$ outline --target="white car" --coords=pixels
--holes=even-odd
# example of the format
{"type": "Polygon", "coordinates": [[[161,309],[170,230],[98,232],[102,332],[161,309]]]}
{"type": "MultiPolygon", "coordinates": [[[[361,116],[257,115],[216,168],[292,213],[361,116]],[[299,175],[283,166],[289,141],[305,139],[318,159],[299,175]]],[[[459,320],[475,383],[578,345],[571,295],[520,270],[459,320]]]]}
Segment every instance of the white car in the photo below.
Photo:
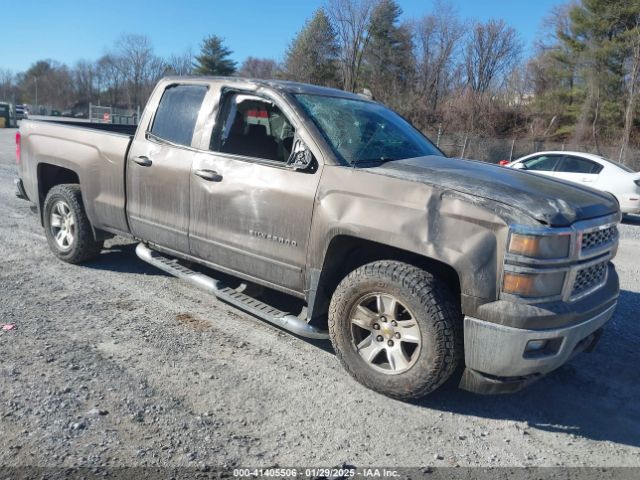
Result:
{"type": "Polygon", "coordinates": [[[547,152],[538,152],[518,159],[506,165],[507,167],[525,170],[591,187],[614,195],[618,201],[622,213],[629,214],[640,214],[640,173],[634,172],[629,167],[594,154],[564,151],[549,151],[547,152]]]}

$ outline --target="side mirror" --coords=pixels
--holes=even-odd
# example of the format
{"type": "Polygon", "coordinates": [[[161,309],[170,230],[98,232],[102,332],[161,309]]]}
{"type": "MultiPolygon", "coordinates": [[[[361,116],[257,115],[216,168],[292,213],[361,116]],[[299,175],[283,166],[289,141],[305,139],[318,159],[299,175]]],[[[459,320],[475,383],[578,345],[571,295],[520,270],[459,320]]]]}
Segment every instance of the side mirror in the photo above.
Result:
{"type": "Polygon", "coordinates": [[[293,150],[287,163],[295,170],[301,171],[306,170],[312,165],[313,161],[313,155],[303,141],[298,139],[295,142],[293,150]]]}
{"type": "Polygon", "coordinates": [[[528,168],[522,163],[515,163],[512,168],[517,169],[525,170],[528,168]]]}

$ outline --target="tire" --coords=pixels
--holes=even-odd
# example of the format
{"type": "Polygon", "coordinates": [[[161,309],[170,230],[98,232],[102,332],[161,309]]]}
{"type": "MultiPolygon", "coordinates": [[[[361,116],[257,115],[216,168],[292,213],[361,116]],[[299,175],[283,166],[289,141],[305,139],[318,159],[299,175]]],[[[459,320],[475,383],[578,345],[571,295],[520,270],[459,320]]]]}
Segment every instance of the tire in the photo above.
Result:
{"type": "Polygon", "coordinates": [[[445,284],[438,278],[427,272],[405,263],[394,261],[377,261],[356,269],[340,282],[333,295],[329,310],[329,331],[332,344],[343,367],[360,383],[373,390],[391,397],[403,400],[417,399],[434,391],[452,375],[461,361],[463,349],[461,307],[445,284]],[[370,329],[362,327],[366,323],[370,329]]]}
{"type": "Polygon", "coordinates": [[[53,187],[48,193],[44,202],[44,220],[45,234],[51,251],[60,259],[68,263],[77,264],[94,258],[100,253],[104,242],[95,240],[89,219],[87,217],[83,204],[79,184],[61,184],[53,187]]]}

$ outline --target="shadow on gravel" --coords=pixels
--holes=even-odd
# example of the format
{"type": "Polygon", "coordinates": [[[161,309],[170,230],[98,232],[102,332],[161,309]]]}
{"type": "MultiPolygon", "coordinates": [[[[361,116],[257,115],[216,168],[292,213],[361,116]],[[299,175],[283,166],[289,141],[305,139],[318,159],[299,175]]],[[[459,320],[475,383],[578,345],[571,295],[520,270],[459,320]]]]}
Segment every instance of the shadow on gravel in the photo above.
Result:
{"type": "MultiPolygon", "coordinates": [[[[615,317],[608,323],[601,341],[593,353],[583,353],[564,366],[520,392],[512,395],[486,396],[472,394],[458,389],[453,379],[441,389],[414,404],[422,407],[459,414],[499,420],[509,420],[528,423],[528,433],[535,436],[535,429],[551,432],[571,434],[594,440],[611,442],[640,447],[640,387],[638,370],[640,345],[640,324],[638,317],[640,302],[640,293],[622,291],[615,317]]],[[[567,437],[566,441],[570,443],[572,437],[567,437]]]]}
{"type": "Polygon", "coordinates": [[[166,273],[144,262],[137,257],[135,253],[136,243],[121,245],[115,245],[102,251],[102,252],[94,261],[86,262],[81,266],[99,270],[105,270],[124,273],[141,274],[159,276],[168,276],[166,273]]]}

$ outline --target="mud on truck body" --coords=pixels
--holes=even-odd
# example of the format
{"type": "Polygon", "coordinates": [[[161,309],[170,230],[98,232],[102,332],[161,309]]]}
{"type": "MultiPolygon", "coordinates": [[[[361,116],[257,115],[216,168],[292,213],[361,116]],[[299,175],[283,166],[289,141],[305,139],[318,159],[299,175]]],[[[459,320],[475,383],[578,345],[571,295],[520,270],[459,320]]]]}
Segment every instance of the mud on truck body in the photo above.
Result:
{"type": "Polygon", "coordinates": [[[98,255],[106,238],[117,235],[138,240],[138,257],[278,326],[305,337],[330,338],[339,359],[349,373],[368,388],[405,400],[429,394],[458,371],[461,388],[480,393],[514,392],[560,366],[580,351],[592,349],[614,310],[620,288],[611,260],[617,249],[620,214],[613,197],[588,188],[475,161],[447,158],[415,128],[381,104],[342,91],[294,83],[223,78],[167,78],[158,82],[137,127],[49,122],[23,121],[17,140],[19,172],[18,195],[36,204],[52,252],[66,262],[81,263],[98,255]],[[286,312],[269,303],[266,291],[278,291],[299,299],[300,311],[286,312]]]}

